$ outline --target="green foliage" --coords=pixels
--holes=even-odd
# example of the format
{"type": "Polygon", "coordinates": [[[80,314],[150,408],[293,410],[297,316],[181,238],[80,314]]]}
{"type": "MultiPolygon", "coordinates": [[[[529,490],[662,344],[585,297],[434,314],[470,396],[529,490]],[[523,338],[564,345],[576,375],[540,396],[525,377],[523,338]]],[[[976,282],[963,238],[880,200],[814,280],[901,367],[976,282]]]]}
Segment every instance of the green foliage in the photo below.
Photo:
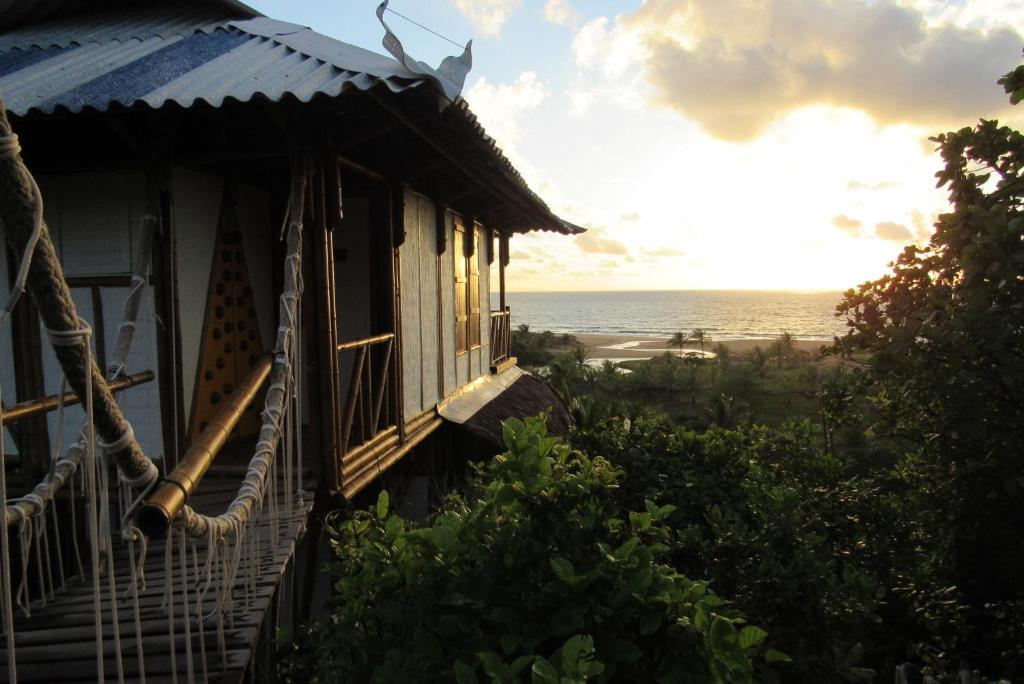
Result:
{"type": "MultiPolygon", "coordinates": [[[[839,460],[821,450],[808,423],[791,424],[777,430],[760,426],[732,430],[712,429],[702,433],[671,427],[661,420],[607,421],[599,429],[576,431],[573,440],[578,448],[606,457],[624,472],[614,495],[626,509],[651,498],[675,507],[665,520],[674,532],[668,544],[673,565],[682,573],[704,577],[771,635],[771,645],[792,657],[786,681],[862,681],[874,672],[887,673],[907,659],[939,665],[941,646],[956,646],[959,606],[935,575],[927,548],[928,520],[904,499],[909,484],[890,467],[868,468],[862,463],[839,460]]],[[[741,639],[761,640],[760,631],[741,632],[741,639]]]]}
{"type": "Polygon", "coordinates": [[[532,332],[527,324],[522,324],[513,329],[511,335],[511,353],[517,360],[520,365],[528,367],[541,367],[547,365],[556,357],[552,349],[556,350],[560,347],[564,349],[579,350],[581,346],[575,336],[568,333],[556,334],[548,330],[538,333],[532,332]]]}
{"type": "Polygon", "coordinates": [[[703,583],[686,578],[665,563],[673,533],[666,521],[676,509],[643,499],[635,509],[620,507],[618,473],[605,459],[588,457],[547,435],[543,418],[504,423],[505,453],[479,467],[464,496],[451,496],[427,527],[415,527],[390,512],[385,495],[374,508],[331,526],[333,591],[330,620],[314,626],[296,642],[282,674],[288,681],[470,682],[744,682],[772,674],[762,652],[766,637],[703,583]]]}
{"type": "MultiPolygon", "coordinates": [[[[1024,187],[1020,175],[1024,159],[1024,135],[994,121],[982,120],[977,126],[936,136],[945,166],[937,173],[938,185],[948,189],[953,211],[940,216],[928,247],[907,246],[885,277],[848,292],[839,309],[851,326],[842,348],[871,351],[868,430],[920,454],[906,466],[913,472],[919,493],[941,503],[943,510],[934,530],[944,573],[969,605],[974,631],[967,648],[982,655],[985,671],[1006,665],[999,655],[1007,649],[1006,634],[990,616],[1013,613],[1012,606],[1024,600],[1024,573],[1007,570],[1024,565],[1024,547],[1019,540],[1024,522],[1024,335],[1024,187]]],[[[1015,104],[1021,99],[1024,68],[1019,67],[1000,81],[1015,104]]],[[[1017,648],[1016,668],[1024,668],[1024,657],[1017,648]]]]}

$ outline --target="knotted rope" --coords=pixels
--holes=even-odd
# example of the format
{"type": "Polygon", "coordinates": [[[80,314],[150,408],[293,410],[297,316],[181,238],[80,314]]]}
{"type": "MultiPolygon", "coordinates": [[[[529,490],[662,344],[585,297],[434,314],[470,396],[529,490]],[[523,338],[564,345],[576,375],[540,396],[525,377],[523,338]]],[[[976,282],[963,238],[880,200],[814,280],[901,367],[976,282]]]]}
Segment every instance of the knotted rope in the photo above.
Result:
{"type": "MultiPolygon", "coordinates": [[[[7,139],[4,156],[0,156],[0,206],[8,241],[22,260],[22,266],[26,271],[24,285],[35,301],[44,326],[54,332],[79,330],[83,328],[43,216],[38,189],[31,175],[22,162],[16,142],[9,141],[13,136],[4,105],[0,100],[0,139],[7,139]]],[[[99,369],[94,367],[86,369],[86,362],[95,365],[93,359],[79,345],[55,347],[55,354],[74,392],[81,398],[86,394],[86,378],[90,379],[95,408],[95,430],[105,443],[117,443],[126,433],[128,424],[99,369]]],[[[130,439],[126,447],[113,455],[121,471],[132,481],[148,482],[158,476],[157,467],[145,455],[136,440],[130,439]]]]}

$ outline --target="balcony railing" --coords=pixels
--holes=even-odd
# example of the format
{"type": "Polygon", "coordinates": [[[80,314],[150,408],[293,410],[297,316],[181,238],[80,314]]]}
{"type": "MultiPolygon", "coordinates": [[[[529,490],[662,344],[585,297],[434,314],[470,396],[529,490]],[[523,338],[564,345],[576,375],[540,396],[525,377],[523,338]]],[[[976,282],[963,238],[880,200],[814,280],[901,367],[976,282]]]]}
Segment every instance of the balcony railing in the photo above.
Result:
{"type": "Polygon", "coordinates": [[[350,357],[347,397],[343,404],[342,421],[339,445],[344,468],[346,454],[367,444],[383,433],[394,429],[397,423],[393,401],[394,393],[392,368],[394,361],[393,349],[395,337],[394,332],[338,344],[339,368],[345,370],[345,358],[350,357]]]}
{"type": "Polygon", "coordinates": [[[492,369],[499,369],[513,360],[511,356],[511,323],[510,310],[507,306],[504,310],[490,311],[490,341],[491,365],[492,369]]]}

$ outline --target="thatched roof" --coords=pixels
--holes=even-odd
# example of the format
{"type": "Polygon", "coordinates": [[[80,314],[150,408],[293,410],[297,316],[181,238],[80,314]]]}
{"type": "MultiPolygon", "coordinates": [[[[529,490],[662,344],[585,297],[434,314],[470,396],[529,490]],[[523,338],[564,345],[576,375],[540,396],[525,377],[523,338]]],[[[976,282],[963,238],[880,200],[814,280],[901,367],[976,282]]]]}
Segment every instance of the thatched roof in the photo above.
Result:
{"type": "Polygon", "coordinates": [[[503,443],[501,422],[512,417],[521,419],[543,413],[547,414],[547,423],[550,434],[567,435],[571,422],[571,417],[565,405],[547,383],[533,375],[523,374],[506,389],[476,412],[461,426],[465,429],[499,448],[503,448],[503,443]]]}

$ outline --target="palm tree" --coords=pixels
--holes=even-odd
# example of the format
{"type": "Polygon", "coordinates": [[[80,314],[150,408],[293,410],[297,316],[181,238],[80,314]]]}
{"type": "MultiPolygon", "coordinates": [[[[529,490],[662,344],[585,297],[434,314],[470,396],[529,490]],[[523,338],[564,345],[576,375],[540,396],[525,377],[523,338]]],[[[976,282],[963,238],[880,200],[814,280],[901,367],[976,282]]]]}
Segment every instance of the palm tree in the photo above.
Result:
{"type": "Polygon", "coordinates": [[[730,360],[731,351],[725,343],[719,342],[714,347],[712,351],[715,354],[716,360],[720,366],[727,366],[730,360]]]}
{"type": "Polygon", "coordinates": [[[708,343],[712,341],[711,336],[706,333],[703,329],[697,328],[691,334],[691,338],[695,341],[699,343],[702,359],[703,357],[705,343],[708,343]]]}
{"type": "Polygon", "coordinates": [[[679,356],[682,357],[682,351],[685,344],[688,341],[686,335],[682,332],[676,332],[670,340],[670,344],[678,348],[679,350],[679,356]]]}
{"type": "Polygon", "coordinates": [[[720,394],[706,412],[712,424],[725,428],[734,428],[749,415],[749,406],[744,402],[726,394],[720,394]]]}
{"type": "Polygon", "coordinates": [[[769,357],[760,346],[756,346],[748,352],[747,356],[753,369],[760,379],[760,387],[763,393],[764,379],[766,375],[769,361],[769,357]]]}
{"type": "Polygon", "coordinates": [[[788,332],[784,332],[778,336],[771,346],[771,350],[776,358],[778,366],[781,367],[783,362],[788,362],[793,356],[795,348],[794,339],[792,335],[788,332]]]}

